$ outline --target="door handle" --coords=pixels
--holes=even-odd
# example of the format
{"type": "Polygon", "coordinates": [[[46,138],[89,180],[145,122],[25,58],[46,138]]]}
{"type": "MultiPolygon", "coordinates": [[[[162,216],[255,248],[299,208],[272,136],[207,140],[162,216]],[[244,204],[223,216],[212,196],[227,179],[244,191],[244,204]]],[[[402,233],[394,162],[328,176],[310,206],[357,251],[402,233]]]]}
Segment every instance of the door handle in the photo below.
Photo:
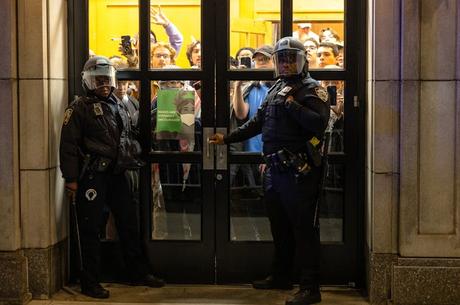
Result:
{"type": "MultiPolygon", "coordinates": [[[[226,170],[227,168],[227,145],[217,145],[216,149],[217,149],[216,169],[219,170],[226,170]]],[[[227,128],[225,127],[219,127],[221,128],[216,128],[216,132],[219,133],[223,134],[225,136],[227,133],[227,128]]]]}
{"type": "Polygon", "coordinates": [[[214,146],[216,145],[211,145],[208,140],[214,133],[214,128],[212,127],[204,127],[203,130],[203,143],[207,143],[203,146],[204,153],[203,151],[203,169],[206,170],[213,170],[214,168],[214,146]]]}

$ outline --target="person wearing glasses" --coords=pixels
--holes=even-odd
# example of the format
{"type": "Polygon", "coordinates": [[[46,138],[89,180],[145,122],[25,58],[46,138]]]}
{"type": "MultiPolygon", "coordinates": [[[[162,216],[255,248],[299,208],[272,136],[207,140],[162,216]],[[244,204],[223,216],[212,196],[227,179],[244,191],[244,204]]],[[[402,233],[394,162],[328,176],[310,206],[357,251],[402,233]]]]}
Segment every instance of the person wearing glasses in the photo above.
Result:
{"type": "Polygon", "coordinates": [[[309,69],[319,68],[318,67],[318,65],[317,52],[319,44],[316,40],[312,38],[309,38],[304,42],[304,46],[307,53],[307,58],[309,69]]]}

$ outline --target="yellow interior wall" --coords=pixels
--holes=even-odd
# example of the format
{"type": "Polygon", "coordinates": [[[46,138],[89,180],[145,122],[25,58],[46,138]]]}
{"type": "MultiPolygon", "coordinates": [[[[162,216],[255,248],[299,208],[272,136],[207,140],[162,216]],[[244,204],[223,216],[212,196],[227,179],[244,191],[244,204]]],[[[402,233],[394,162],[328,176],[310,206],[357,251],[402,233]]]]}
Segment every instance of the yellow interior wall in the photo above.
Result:
{"type": "MultiPolygon", "coordinates": [[[[119,39],[121,35],[129,35],[134,36],[139,30],[138,7],[138,1],[132,0],[89,0],[89,46],[96,54],[108,56],[119,55],[118,49],[119,39]]],[[[230,0],[230,55],[234,56],[239,48],[245,46],[257,47],[264,44],[273,44],[273,22],[280,22],[280,1],[266,0],[230,0]]],[[[152,5],[161,5],[163,11],[170,20],[177,26],[184,36],[184,43],[177,59],[177,65],[184,67],[190,67],[185,54],[187,44],[191,44],[191,36],[200,39],[201,33],[200,0],[167,0],[155,1],[151,0],[152,5]]],[[[293,4],[294,10],[294,21],[313,21],[313,31],[318,32],[323,27],[332,25],[343,38],[344,0],[294,0],[293,4]]],[[[151,25],[159,41],[168,41],[167,35],[161,26],[151,25]]]]}
{"type": "MultiPolygon", "coordinates": [[[[121,35],[129,35],[133,37],[139,30],[138,1],[132,0],[89,0],[89,46],[96,54],[107,56],[120,55],[118,48],[121,35]]],[[[191,43],[191,35],[197,39],[201,39],[201,25],[200,0],[181,0],[176,1],[151,1],[155,8],[160,5],[163,12],[168,18],[181,32],[184,38],[183,44],[177,59],[176,64],[182,67],[189,67],[189,63],[186,57],[186,46],[191,43]]],[[[151,24],[152,29],[155,33],[159,41],[169,41],[169,40],[162,26],[151,24]]]]}

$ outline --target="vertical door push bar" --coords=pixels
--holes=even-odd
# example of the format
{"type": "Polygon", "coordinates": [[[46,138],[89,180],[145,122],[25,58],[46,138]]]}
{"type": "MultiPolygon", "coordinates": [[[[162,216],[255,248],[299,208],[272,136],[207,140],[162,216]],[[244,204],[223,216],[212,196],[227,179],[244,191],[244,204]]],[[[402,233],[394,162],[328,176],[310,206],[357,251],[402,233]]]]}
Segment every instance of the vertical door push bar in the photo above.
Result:
{"type": "MultiPolygon", "coordinates": [[[[215,169],[220,170],[227,170],[227,145],[216,145],[210,144],[208,140],[210,136],[214,134],[214,127],[204,127],[203,130],[203,170],[214,170],[214,157],[216,151],[216,167],[215,169]]],[[[227,131],[227,128],[216,128],[216,132],[226,135],[227,131]]]]}

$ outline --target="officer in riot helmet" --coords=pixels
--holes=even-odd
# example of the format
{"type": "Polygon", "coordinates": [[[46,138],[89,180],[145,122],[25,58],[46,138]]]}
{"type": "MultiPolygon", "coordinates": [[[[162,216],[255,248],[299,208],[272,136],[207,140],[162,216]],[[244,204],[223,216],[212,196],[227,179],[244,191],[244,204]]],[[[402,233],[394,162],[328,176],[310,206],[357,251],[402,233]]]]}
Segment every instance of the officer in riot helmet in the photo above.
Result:
{"type": "Polygon", "coordinates": [[[228,144],[245,140],[262,133],[264,159],[268,167],[264,174],[264,196],[274,242],[274,259],[271,275],[264,279],[252,282],[255,289],[292,289],[293,274],[299,274],[299,291],[286,301],[286,305],[300,305],[317,303],[321,301],[319,285],[320,243],[317,217],[318,213],[317,201],[319,194],[322,158],[320,150],[322,138],[329,119],[329,105],[327,91],[309,76],[306,54],[302,43],[291,37],[284,37],[276,43],[272,57],[274,61],[276,82],[269,90],[266,98],[253,118],[233,132],[226,136],[218,133],[209,138],[209,142],[215,144],[228,144]],[[294,257],[299,258],[298,270],[293,270],[294,257]]]}
{"type": "Polygon", "coordinates": [[[94,56],[85,63],[82,73],[82,85],[86,94],[73,101],[65,111],[60,144],[60,166],[65,182],[66,189],[76,203],[76,209],[81,247],[80,278],[81,290],[83,294],[96,298],[109,298],[109,292],[100,285],[99,275],[100,259],[100,231],[104,207],[108,206],[114,216],[127,270],[127,282],[134,285],[144,285],[154,287],[164,286],[164,281],[153,276],[149,271],[149,264],[141,249],[141,241],[136,204],[132,200],[129,177],[126,172],[144,165],[139,157],[140,151],[139,143],[133,138],[130,119],[125,105],[114,96],[113,92],[117,85],[116,70],[107,58],[100,56],[94,56]]]}

